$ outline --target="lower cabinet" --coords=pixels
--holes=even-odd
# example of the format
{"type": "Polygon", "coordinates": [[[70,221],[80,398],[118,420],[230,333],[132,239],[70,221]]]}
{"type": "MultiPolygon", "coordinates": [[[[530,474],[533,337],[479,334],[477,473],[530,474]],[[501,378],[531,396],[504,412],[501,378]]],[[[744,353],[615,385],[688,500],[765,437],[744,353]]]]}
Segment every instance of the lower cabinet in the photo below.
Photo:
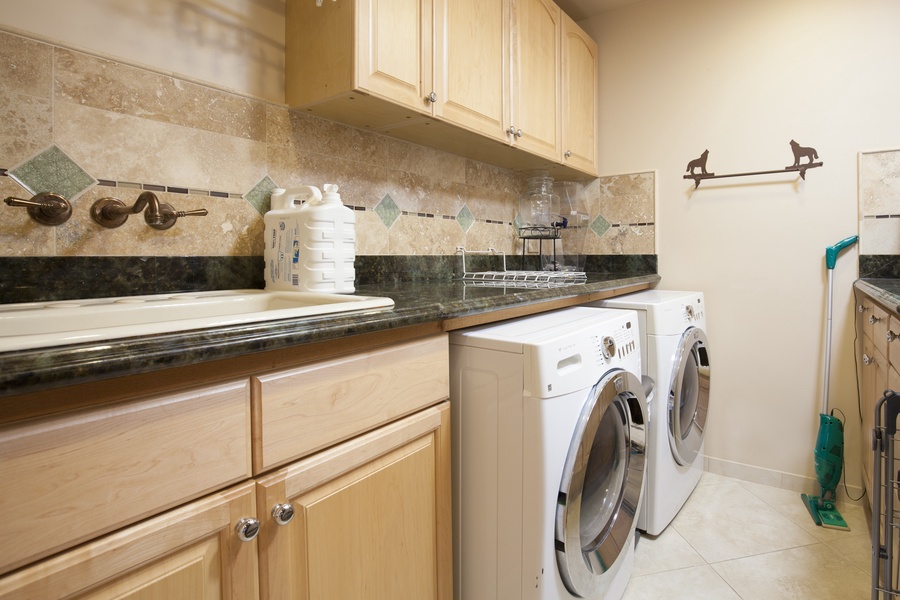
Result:
{"type": "Polygon", "coordinates": [[[449,411],[449,355],[446,335],[439,335],[239,380],[0,426],[0,477],[11,483],[0,496],[0,516],[6,524],[0,556],[0,600],[122,599],[133,600],[294,599],[301,600],[450,600],[452,596],[452,548],[449,411]]]}
{"type": "Polygon", "coordinates": [[[133,600],[209,600],[227,598],[238,600],[258,598],[257,544],[255,540],[241,541],[236,532],[236,524],[255,515],[255,487],[252,481],[221,491],[38,563],[0,579],[0,597],[4,600],[58,599],[76,597],[80,600],[122,599],[133,600]]]}
{"type": "Polygon", "coordinates": [[[274,600],[320,600],[357,599],[412,600],[452,598],[450,541],[449,403],[444,403],[305,459],[258,480],[259,515],[265,516],[259,541],[261,597],[274,600]]]}

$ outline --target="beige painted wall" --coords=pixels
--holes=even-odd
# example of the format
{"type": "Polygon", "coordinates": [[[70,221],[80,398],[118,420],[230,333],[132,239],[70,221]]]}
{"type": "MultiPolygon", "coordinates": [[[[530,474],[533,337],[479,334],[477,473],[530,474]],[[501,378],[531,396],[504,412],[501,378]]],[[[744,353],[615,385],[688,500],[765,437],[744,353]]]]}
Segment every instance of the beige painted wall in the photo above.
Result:
{"type": "MultiPolygon", "coordinates": [[[[711,357],[715,370],[707,449],[710,457],[798,475],[813,476],[813,450],[822,393],[826,281],[824,248],[857,232],[857,158],[860,151],[896,148],[900,142],[900,79],[896,74],[896,57],[900,56],[900,4],[894,0],[755,0],[751,2],[722,2],[718,0],[650,0],[580,23],[600,43],[600,163],[603,174],[656,168],[658,175],[657,238],[662,288],[701,290],[706,293],[711,357]],[[788,143],[792,139],[816,148],[825,166],[809,172],[804,183],[790,174],[707,181],[694,192],[693,182],[682,180],[687,162],[709,148],[709,170],[720,174],[782,168],[793,162],[788,143]]],[[[850,485],[859,486],[858,416],[853,361],[853,282],[857,275],[857,248],[842,254],[835,272],[834,338],[831,403],[848,417],[847,479],[850,485]]]]}
{"type": "Polygon", "coordinates": [[[284,102],[284,42],[285,0],[154,0],[150,2],[127,0],[0,0],[0,18],[5,25],[77,48],[207,82],[238,92],[277,102],[284,102]]]}

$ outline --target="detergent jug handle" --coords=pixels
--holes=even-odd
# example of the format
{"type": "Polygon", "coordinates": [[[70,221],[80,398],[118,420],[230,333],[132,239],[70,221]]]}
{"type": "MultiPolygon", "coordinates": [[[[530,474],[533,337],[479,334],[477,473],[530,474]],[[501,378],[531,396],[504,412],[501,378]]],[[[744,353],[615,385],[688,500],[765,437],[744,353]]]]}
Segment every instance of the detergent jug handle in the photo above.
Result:
{"type": "Polygon", "coordinates": [[[271,210],[291,209],[311,200],[318,202],[322,197],[321,191],[316,186],[299,186],[286,189],[277,188],[271,193],[270,200],[271,210]]]}

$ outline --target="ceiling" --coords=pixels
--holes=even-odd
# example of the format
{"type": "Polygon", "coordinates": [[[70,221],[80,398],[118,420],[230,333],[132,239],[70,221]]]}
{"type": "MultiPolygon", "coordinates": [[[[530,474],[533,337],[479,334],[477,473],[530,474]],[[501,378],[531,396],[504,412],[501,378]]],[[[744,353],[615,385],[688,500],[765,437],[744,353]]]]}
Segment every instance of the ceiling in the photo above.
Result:
{"type": "Polygon", "coordinates": [[[555,0],[557,5],[576,22],[599,15],[599,14],[642,1],[643,0],[555,0]]]}

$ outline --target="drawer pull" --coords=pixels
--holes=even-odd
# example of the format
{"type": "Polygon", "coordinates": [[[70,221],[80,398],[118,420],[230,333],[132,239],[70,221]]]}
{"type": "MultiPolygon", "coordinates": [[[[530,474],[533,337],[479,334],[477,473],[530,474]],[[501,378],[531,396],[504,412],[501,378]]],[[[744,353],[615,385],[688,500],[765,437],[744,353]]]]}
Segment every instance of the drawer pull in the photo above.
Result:
{"type": "Polygon", "coordinates": [[[869,318],[869,322],[870,324],[874,324],[877,322],[882,320],[881,318],[874,316],[876,315],[871,315],[869,318]]]}
{"type": "Polygon", "coordinates": [[[865,313],[868,309],[869,308],[862,304],[858,305],[858,312],[861,314],[865,313]]]}
{"type": "Polygon", "coordinates": [[[868,366],[874,362],[874,360],[866,354],[864,353],[862,356],[862,360],[864,364],[868,366]]]}
{"type": "Polygon", "coordinates": [[[893,333],[892,331],[888,330],[886,334],[886,339],[888,343],[892,342],[897,338],[897,334],[893,333]]]}
{"type": "Polygon", "coordinates": [[[277,525],[281,526],[286,525],[292,520],[295,514],[293,506],[289,503],[276,504],[272,512],[272,516],[277,525]]]}
{"type": "Polygon", "coordinates": [[[238,537],[241,541],[246,542],[253,540],[259,533],[260,529],[260,524],[259,520],[254,518],[244,517],[239,520],[235,528],[238,537]]]}

